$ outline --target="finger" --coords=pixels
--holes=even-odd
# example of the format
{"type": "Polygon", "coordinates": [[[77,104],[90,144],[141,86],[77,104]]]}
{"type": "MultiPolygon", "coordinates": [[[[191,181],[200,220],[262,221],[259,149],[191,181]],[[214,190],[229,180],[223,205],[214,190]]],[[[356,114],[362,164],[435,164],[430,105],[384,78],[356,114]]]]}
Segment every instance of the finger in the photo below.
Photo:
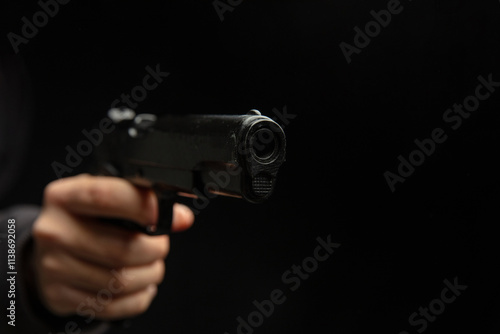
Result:
{"type": "Polygon", "coordinates": [[[44,197],[48,205],[53,204],[61,206],[76,214],[98,217],[107,217],[120,218],[134,221],[144,225],[149,225],[156,224],[158,217],[158,205],[156,196],[151,189],[139,188],[124,179],[115,177],[93,176],[84,174],[77,176],[63,179],[53,182],[47,186],[44,197]]]}
{"type": "Polygon", "coordinates": [[[147,265],[136,267],[132,267],[116,270],[107,268],[83,261],[63,252],[52,252],[44,255],[39,261],[40,273],[44,275],[44,279],[51,281],[58,281],[77,289],[96,293],[102,289],[108,289],[114,295],[123,295],[133,293],[141,290],[152,284],[159,284],[163,279],[165,270],[163,260],[159,260],[147,265]]]}
{"type": "Polygon", "coordinates": [[[116,227],[100,223],[97,219],[74,216],[63,210],[54,207],[45,209],[45,214],[36,221],[32,232],[37,246],[46,249],[61,247],[67,252],[85,261],[109,268],[141,266],[166,258],[170,246],[169,237],[165,235],[149,236],[145,234],[132,232],[116,227]]]}
{"type": "Polygon", "coordinates": [[[97,314],[97,318],[104,320],[114,320],[136,316],[145,312],[149,307],[152,301],[157,294],[157,286],[153,284],[138,292],[117,298],[112,300],[112,302],[105,306],[103,311],[97,314]]]}
{"type": "Polygon", "coordinates": [[[193,225],[194,221],[194,215],[191,209],[184,205],[179,203],[175,203],[173,207],[173,211],[172,228],[171,226],[172,232],[178,232],[183,231],[189,228],[193,225]]]}
{"type": "Polygon", "coordinates": [[[84,300],[91,295],[75,289],[58,283],[52,283],[44,286],[40,288],[41,301],[47,309],[57,316],[65,317],[76,313],[78,314],[80,310],[80,303],[82,303],[85,308],[84,300]]]}
{"type": "Polygon", "coordinates": [[[66,316],[76,314],[87,319],[92,319],[96,318],[106,320],[119,319],[138,315],[146,311],[157,293],[157,285],[150,285],[144,289],[131,294],[120,297],[114,296],[108,289],[102,289],[96,294],[90,293],[68,286],[60,284],[53,284],[46,289],[46,294],[47,298],[44,301],[45,306],[53,313],[60,316],[66,316]]]}

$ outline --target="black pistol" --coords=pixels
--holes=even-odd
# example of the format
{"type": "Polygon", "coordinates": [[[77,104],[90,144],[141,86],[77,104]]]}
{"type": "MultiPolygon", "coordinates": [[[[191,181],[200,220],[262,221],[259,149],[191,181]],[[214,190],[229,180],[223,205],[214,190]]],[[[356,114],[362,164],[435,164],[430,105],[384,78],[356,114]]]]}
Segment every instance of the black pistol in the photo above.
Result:
{"type": "Polygon", "coordinates": [[[243,115],[190,115],[180,116],[168,115],[159,117],[152,114],[137,114],[129,109],[111,109],[107,115],[115,124],[115,129],[106,136],[96,152],[94,170],[99,174],[125,178],[137,186],[152,188],[158,196],[160,213],[158,224],[145,228],[133,222],[113,219],[105,219],[112,223],[153,235],[169,233],[172,217],[172,206],[179,194],[195,197],[193,211],[201,210],[207,201],[217,195],[239,197],[253,203],[260,203],[268,199],[274,189],[279,168],[285,160],[286,140],[283,129],[274,121],[254,109],[243,115]]]}

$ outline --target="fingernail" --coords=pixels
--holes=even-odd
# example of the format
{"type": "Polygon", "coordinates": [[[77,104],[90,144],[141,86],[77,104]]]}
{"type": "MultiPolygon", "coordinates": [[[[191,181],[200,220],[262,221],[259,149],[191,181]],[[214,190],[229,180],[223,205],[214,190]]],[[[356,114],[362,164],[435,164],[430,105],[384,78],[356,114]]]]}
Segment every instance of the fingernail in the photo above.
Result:
{"type": "Polygon", "coordinates": [[[183,204],[177,203],[176,204],[177,208],[184,219],[192,219],[194,218],[192,210],[187,206],[183,204]]]}
{"type": "Polygon", "coordinates": [[[176,204],[178,210],[180,210],[181,214],[186,215],[184,214],[189,214],[190,209],[185,205],[180,203],[175,203],[175,206],[176,204]]]}

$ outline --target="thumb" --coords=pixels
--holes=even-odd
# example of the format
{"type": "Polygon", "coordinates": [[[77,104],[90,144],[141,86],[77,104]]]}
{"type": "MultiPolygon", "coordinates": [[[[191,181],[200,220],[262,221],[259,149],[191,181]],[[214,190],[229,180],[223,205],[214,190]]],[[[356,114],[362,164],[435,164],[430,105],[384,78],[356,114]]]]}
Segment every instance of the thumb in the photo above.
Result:
{"type": "Polygon", "coordinates": [[[179,203],[175,203],[173,207],[173,215],[172,224],[171,228],[172,232],[178,232],[183,231],[189,228],[193,225],[194,221],[194,213],[185,205],[179,203]]]}

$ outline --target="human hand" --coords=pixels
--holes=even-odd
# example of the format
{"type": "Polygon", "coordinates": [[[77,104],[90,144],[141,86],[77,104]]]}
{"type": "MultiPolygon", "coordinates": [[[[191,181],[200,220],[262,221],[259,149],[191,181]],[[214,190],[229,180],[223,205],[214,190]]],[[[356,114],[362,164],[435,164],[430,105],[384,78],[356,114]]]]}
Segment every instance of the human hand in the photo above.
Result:
{"type": "MultiPolygon", "coordinates": [[[[47,309],[58,316],[67,316],[75,314],[92,319],[96,318],[110,320],[135,316],[146,311],[156,294],[158,284],[164,279],[164,261],[169,251],[169,235],[150,236],[102,223],[99,219],[105,217],[131,220],[146,226],[157,223],[158,215],[158,204],[153,190],[137,188],[123,178],[83,175],[61,179],[51,183],[45,188],[43,208],[33,227],[34,248],[32,261],[34,265],[36,285],[40,299],[47,309]]],[[[173,210],[172,232],[182,231],[190,227],[194,221],[194,216],[190,209],[180,204],[175,204],[173,210]]]]}

